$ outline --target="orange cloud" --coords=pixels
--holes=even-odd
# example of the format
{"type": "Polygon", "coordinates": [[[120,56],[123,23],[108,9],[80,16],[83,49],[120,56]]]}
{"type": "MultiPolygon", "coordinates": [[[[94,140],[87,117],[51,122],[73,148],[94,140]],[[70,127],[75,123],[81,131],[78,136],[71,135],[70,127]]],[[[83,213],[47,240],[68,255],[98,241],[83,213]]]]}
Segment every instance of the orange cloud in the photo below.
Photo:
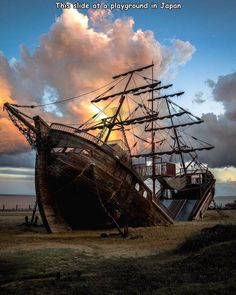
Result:
{"type": "Polygon", "coordinates": [[[4,78],[0,76],[0,107],[1,105],[0,114],[0,137],[1,135],[0,153],[2,152],[9,153],[13,152],[17,150],[19,151],[23,150],[27,148],[27,144],[26,141],[12,123],[9,119],[5,111],[5,113],[4,114],[2,107],[5,102],[7,102],[14,103],[13,99],[9,96],[11,96],[11,92],[10,87],[7,82],[4,78]]]}
{"type": "MultiPolygon", "coordinates": [[[[156,64],[155,71],[155,77],[159,76],[172,66],[173,60],[175,65],[182,64],[189,60],[195,49],[189,42],[180,41],[170,45],[168,50],[157,41],[151,31],[134,30],[134,18],[117,19],[113,21],[110,13],[102,10],[90,12],[89,16],[83,14],[74,9],[65,9],[62,14],[55,22],[48,33],[40,37],[40,45],[30,54],[26,47],[22,46],[21,53],[21,60],[9,63],[4,56],[0,54],[0,81],[6,81],[6,85],[2,82],[0,91],[1,103],[8,101],[12,102],[11,95],[18,104],[42,104],[85,93],[95,89],[109,82],[112,75],[148,64],[152,61],[156,64]]],[[[95,108],[89,103],[89,97],[85,96],[67,103],[29,111],[31,115],[41,114],[46,120],[51,122],[55,121],[73,123],[83,122],[96,112],[95,108]]],[[[0,152],[15,152],[26,148],[25,141],[18,131],[5,119],[1,121],[1,129],[0,134],[1,138],[6,137],[5,143],[1,142],[0,152]]],[[[6,118],[6,114],[0,114],[6,118]]],[[[96,97],[96,92],[92,98],[96,97]]]]}

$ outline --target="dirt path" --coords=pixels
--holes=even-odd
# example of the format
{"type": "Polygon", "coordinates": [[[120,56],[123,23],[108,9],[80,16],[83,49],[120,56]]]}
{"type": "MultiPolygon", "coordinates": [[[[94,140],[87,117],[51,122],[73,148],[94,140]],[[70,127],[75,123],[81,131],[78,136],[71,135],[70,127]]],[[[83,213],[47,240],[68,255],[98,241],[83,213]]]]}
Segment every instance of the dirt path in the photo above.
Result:
{"type": "MultiPolygon", "coordinates": [[[[79,250],[89,255],[96,255],[106,257],[136,257],[153,255],[173,250],[187,238],[192,234],[199,232],[202,228],[212,226],[215,224],[223,223],[224,224],[236,222],[236,211],[225,211],[227,217],[223,217],[219,215],[214,211],[208,211],[206,218],[198,222],[179,222],[173,225],[166,227],[157,226],[146,228],[130,228],[131,237],[128,239],[124,239],[117,237],[101,238],[100,236],[104,231],[99,230],[95,231],[77,231],[69,233],[51,234],[47,234],[43,228],[37,228],[29,229],[24,226],[18,226],[24,222],[25,213],[4,212],[0,214],[0,240],[1,252],[7,251],[24,250],[29,250],[45,248],[69,248],[79,250]]],[[[115,229],[114,231],[105,231],[108,233],[116,233],[115,229]]]]}

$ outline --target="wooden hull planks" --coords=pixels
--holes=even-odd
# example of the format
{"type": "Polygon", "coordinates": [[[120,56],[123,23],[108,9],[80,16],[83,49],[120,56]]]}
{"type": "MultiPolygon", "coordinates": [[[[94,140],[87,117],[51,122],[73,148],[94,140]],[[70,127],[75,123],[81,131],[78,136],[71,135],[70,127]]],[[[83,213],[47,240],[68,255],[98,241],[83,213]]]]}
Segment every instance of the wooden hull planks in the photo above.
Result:
{"type": "Polygon", "coordinates": [[[127,163],[123,163],[113,154],[105,149],[77,135],[68,134],[68,132],[49,129],[39,141],[41,145],[38,148],[36,171],[36,186],[37,198],[43,222],[49,232],[67,231],[73,229],[87,229],[104,228],[109,220],[106,210],[111,213],[116,207],[126,214],[128,221],[131,226],[148,226],[160,224],[169,224],[173,222],[166,212],[161,204],[152,201],[152,193],[133,169],[127,163]]]}

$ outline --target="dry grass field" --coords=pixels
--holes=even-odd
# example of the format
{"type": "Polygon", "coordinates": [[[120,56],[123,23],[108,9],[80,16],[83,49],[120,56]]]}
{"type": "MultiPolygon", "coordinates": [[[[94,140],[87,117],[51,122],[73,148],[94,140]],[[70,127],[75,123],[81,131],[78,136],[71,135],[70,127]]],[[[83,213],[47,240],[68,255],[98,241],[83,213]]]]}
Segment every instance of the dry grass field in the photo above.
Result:
{"type": "MultiPolygon", "coordinates": [[[[43,227],[28,227],[23,225],[26,212],[0,212],[0,294],[155,294],[236,294],[236,210],[232,211],[224,211],[224,216],[219,215],[216,211],[209,211],[203,220],[192,222],[180,222],[168,227],[130,228],[130,237],[126,239],[113,235],[107,238],[101,238],[101,233],[109,231],[79,231],[57,234],[47,234],[43,227]]],[[[116,233],[115,230],[108,233],[116,233]]]]}

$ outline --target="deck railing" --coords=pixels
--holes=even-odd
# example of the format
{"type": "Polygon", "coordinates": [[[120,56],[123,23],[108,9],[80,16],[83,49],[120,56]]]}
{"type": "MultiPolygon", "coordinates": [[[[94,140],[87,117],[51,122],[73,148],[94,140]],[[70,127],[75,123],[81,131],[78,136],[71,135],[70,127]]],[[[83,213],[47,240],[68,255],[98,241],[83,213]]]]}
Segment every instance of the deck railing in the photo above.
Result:
{"type": "Polygon", "coordinates": [[[101,140],[100,140],[96,137],[95,136],[90,134],[86,132],[83,132],[79,131],[79,129],[69,126],[57,123],[53,123],[50,127],[51,129],[56,130],[67,132],[77,136],[82,137],[91,141],[95,143],[100,146],[104,146],[105,145],[110,148],[113,149],[105,143],[101,140]]]}
{"type": "MultiPolygon", "coordinates": [[[[155,176],[175,176],[176,174],[175,168],[175,164],[164,162],[160,163],[156,163],[155,166],[155,176]]],[[[143,178],[147,178],[152,177],[152,165],[140,164],[135,164],[133,166],[134,168],[143,178]]]]}
{"type": "Polygon", "coordinates": [[[50,127],[51,129],[61,131],[67,132],[76,136],[81,137],[95,143],[96,144],[102,147],[107,151],[120,158],[124,158],[124,155],[127,159],[128,157],[127,153],[125,151],[119,152],[113,148],[108,144],[97,138],[97,137],[86,132],[82,132],[78,129],[73,127],[57,123],[52,123],[50,127]]]}

